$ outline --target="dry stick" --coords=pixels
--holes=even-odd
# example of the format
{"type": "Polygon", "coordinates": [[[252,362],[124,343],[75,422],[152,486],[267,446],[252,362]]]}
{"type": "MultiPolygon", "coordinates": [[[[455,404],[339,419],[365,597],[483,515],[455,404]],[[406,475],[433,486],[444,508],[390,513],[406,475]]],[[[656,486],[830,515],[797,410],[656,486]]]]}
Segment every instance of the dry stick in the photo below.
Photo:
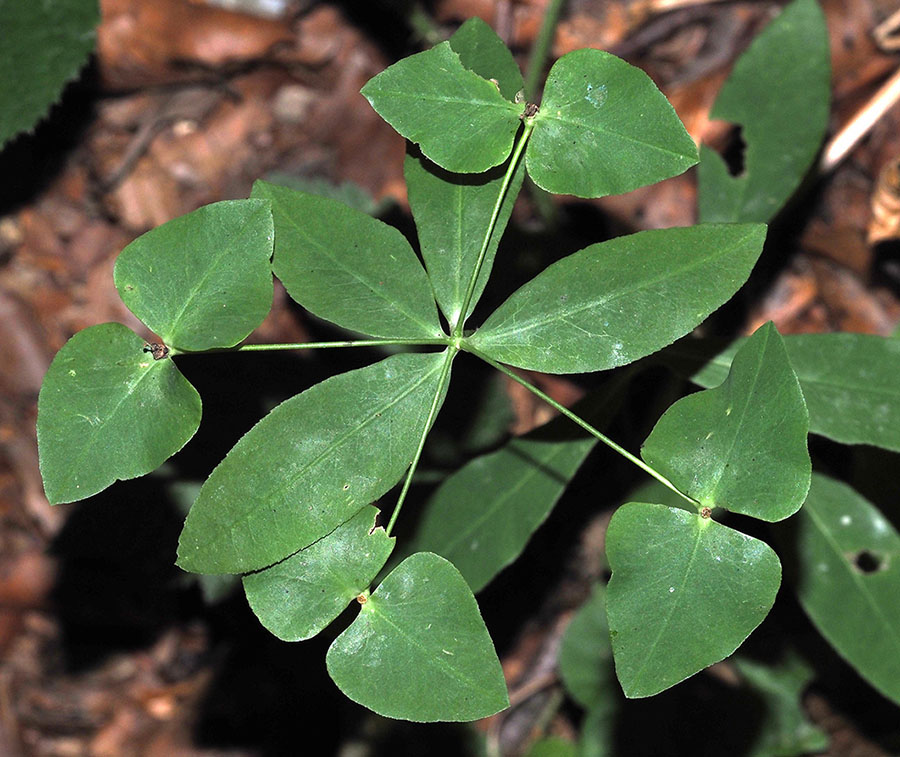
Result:
{"type": "Polygon", "coordinates": [[[689,7],[712,4],[718,2],[722,2],[725,0],[645,0],[644,4],[644,11],[649,15],[660,14],[674,10],[689,7]]]}
{"type": "Polygon", "coordinates": [[[820,172],[825,173],[835,168],[869,132],[874,126],[900,99],[900,69],[898,69],[870,99],[830,141],[823,152],[819,165],[820,172]]]}

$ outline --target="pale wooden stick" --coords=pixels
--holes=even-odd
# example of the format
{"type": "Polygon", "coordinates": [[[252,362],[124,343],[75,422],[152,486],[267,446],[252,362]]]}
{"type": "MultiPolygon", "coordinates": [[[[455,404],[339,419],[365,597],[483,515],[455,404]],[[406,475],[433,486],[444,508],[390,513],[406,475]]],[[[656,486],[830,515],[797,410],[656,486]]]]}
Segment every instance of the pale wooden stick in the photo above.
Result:
{"type": "Polygon", "coordinates": [[[900,69],[898,69],[870,99],[830,141],[823,152],[819,167],[821,172],[828,172],[836,167],[868,133],[872,128],[900,99],[900,69]]]}

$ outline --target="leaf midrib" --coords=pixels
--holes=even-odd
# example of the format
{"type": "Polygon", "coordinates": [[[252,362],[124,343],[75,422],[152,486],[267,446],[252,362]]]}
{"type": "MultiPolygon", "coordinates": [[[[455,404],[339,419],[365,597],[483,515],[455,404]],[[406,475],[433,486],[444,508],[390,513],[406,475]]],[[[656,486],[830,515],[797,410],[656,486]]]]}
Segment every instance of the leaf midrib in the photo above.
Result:
{"type": "MultiPolygon", "coordinates": [[[[547,111],[542,110],[539,115],[539,120],[535,127],[537,132],[540,120],[550,120],[559,122],[566,126],[573,126],[595,134],[602,138],[610,135],[630,143],[678,158],[683,161],[688,161],[690,165],[694,165],[697,161],[695,156],[676,151],[654,143],[605,127],[583,121],[565,118],[561,115],[555,115],[547,111]]],[[[574,103],[568,103],[561,106],[554,106],[550,103],[544,107],[551,109],[555,107],[565,107],[574,103]]]]}
{"type": "MultiPolygon", "coordinates": [[[[592,300],[573,308],[555,310],[549,314],[544,314],[542,318],[533,318],[509,327],[491,327],[488,321],[480,331],[483,337],[496,344],[499,339],[546,327],[550,324],[572,317],[592,308],[602,308],[626,296],[652,287],[662,282],[680,277],[689,272],[730,255],[750,237],[749,233],[724,250],[719,250],[705,257],[691,258],[681,267],[675,270],[669,269],[659,276],[641,281],[635,285],[617,289],[604,298],[592,300]]],[[[514,318],[522,310],[519,308],[507,318],[514,318]]],[[[532,279],[526,287],[538,279],[532,279]]],[[[547,269],[540,277],[551,271],[547,269]]],[[[517,296],[518,292],[512,295],[510,299],[517,296]]]]}
{"type": "Polygon", "coordinates": [[[703,533],[698,527],[694,546],[683,575],[681,582],[678,586],[678,595],[667,613],[658,633],[644,657],[644,661],[632,679],[633,688],[637,688],[640,679],[654,655],[656,649],[662,637],[667,631],[673,615],[681,603],[682,597],[685,593],[684,588],[687,584],[703,533]]]}
{"type": "MultiPolygon", "coordinates": [[[[299,236],[317,250],[343,272],[348,274],[366,289],[397,311],[403,314],[408,320],[424,329],[423,337],[431,338],[442,333],[438,322],[436,307],[434,311],[434,323],[428,323],[419,319],[418,315],[407,308],[405,302],[392,299],[359,274],[354,268],[350,267],[330,252],[330,248],[321,244],[318,240],[304,232],[303,228],[297,221],[295,214],[286,212],[282,215],[299,236]]],[[[429,292],[432,307],[434,303],[433,294],[429,292]]],[[[408,251],[414,255],[410,247],[408,251]]],[[[419,265],[419,270],[425,273],[419,265]]],[[[408,249],[404,249],[405,254],[408,249]]]]}
{"type": "Polygon", "coordinates": [[[827,527],[816,511],[814,506],[807,502],[803,509],[809,516],[832,550],[842,568],[856,586],[859,592],[870,605],[873,613],[881,622],[887,631],[887,635],[900,657],[900,633],[884,615],[881,610],[880,603],[875,600],[861,576],[848,567],[843,552],[827,527]]]}
{"type": "MultiPolygon", "coordinates": [[[[154,363],[150,363],[134,381],[126,386],[126,390],[115,405],[97,427],[92,427],[92,431],[99,434],[108,423],[118,412],[123,403],[133,395],[146,376],[151,374],[158,366],[154,363]]],[[[65,486],[60,488],[67,488],[74,480],[76,473],[82,470],[85,458],[94,451],[93,445],[95,443],[83,445],[74,462],[68,468],[68,472],[64,479],[65,486]]]]}
{"type": "MultiPolygon", "coordinates": [[[[433,368],[422,375],[405,391],[401,394],[395,395],[390,401],[375,409],[361,422],[334,440],[314,458],[303,466],[292,476],[274,483],[278,484],[259,496],[260,500],[270,501],[280,494],[284,500],[284,494],[288,491],[314,466],[342,445],[349,438],[358,433],[386,411],[406,398],[441,369],[443,363],[439,363],[433,368]]],[[[236,527],[245,523],[256,513],[255,509],[247,509],[239,513],[237,517],[221,525],[230,532],[233,540],[236,527]]],[[[313,516],[317,523],[321,524],[322,520],[319,514],[315,509],[307,512],[307,516],[313,516]]],[[[309,545],[303,545],[298,551],[309,545]]],[[[361,504],[360,509],[365,506],[361,504]]]]}
{"type": "MultiPolygon", "coordinates": [[[[234,239],[229,240],[229,244],[221,246],[218,252],[208,265],[197,283],[183,303],[180,312],[171,320],[171,327],[165,336],[165,340],[170,346],[179,347],[178,341],[176,337],[181,320],[200,291],[206,290],[206,283],[213,273],[219,273],[220,269],[219,263],[226,254],[230,254],[235,248],[239,249],[243,248],[242,242],[244,238],[251,236],[256,230],[252,216],[241,228],[238,236],[234,239]]],[[[248,259],[247,263],[252,262],[248,259]]]]}

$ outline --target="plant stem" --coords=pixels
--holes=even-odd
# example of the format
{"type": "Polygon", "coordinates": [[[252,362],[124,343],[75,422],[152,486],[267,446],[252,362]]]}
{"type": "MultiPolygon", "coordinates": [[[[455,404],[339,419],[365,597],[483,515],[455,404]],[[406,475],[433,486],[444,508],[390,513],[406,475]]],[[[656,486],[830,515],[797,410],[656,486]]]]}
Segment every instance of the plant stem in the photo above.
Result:
{"type": "Polygon", "coordinates": [[[452,347],[447,350],[439,379],[438,386],[422,431],[418,445],[396,505],[393,511],[385,533],[389,537],[404,503],[410,487],[428,435],[439,408],[441,398],[444,394],[449,383],[450,369],[452,363],[459,351],[458,347],[452,347]]]}
{"type": "Polygon", "coordinates": [[[527,69],[527,75],[525,81],[525,89],[526,99],[530,102],[536,101],[538,84],[541,78],[549,54],[564,0],[550,0],[544,13],[541,27],[530,54],[527,69]]]}
{"type": "Polygon", "coordinates": [[[215,348],[207,350],[189,351],[170,350],[171,355],[190,355],[241,352],[274,351],[304,349],[314,349],[356,347],[372,347],[401,345],[418,346],[447,346],[449,339],[445,338],[424,338],[420,339],[408,338],[360,340],[325,342],[310,342],[263,344],[245,344],[230,348],[215,348]]]}
{"type": "Polygon", "coordinates": [[[678,489],[671,481],[640,459],[629,452],[564,406],[550,397],[538,388],[518,375],[509,368],[497,362],[475,349],[463,343],[462,348],[479,358],[521,385],[540,398],[599,440],[643,470],[658,481],[696,507],[701,507],[698,502],[678,489]]]}
{"type": "Polygon", "coordinates": [[[477,283],[496,224],[501,207],[526,145],[534,127],[533,119],[524,119],[524,128],[514,148],[495,203],[492,213],[473,272],[467,287],[463,303],[457,321],[453,326],[452,331],[454,337],[458,338],[462,336],[464,325],[477,283]]]}

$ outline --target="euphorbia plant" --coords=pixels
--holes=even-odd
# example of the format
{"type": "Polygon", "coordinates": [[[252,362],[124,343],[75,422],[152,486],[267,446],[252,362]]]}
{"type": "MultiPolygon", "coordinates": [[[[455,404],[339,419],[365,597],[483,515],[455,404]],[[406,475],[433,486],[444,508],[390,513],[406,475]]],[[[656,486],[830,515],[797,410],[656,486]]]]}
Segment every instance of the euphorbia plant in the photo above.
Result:
{"type": "Polygon", "coordinates": [[[769,611],[780,582],[780,561],[766,544],[720,524],[713,517],[719,507],[771,522],[788,517],[804,502],[810,482],[807,409],[781,337],[769,323],[740,347],[720,387],[678,401],[660,420],[638,458],[597,429],[615,408],[615,390],[590,395],[575,411],[562,407],[512,369],[564,374],[613,370],[656,352],[690,332],[743,285],[761,251],[767,227],[761,223],[718,223],[638,233],[592,245],[552,264],[471,329],[469,322],[490,275],[498,244],[526,172],[545,191],[591,198],[623,192],[681,173],[698,161],[696,148],[669,103],[644,73],[606,52],[582,49],[561,57],[551,69],[540,105],[522,101],[522,77],[509,51],[485,23],[473,19],[448,41],[393,65],[366,84],[362,93],[395,129],[419,147],[406,158],[405,175],[423,263],[398,230],[333,200],[258,181],[249,199],[209,205],[147,233],[121,252],[114,279],[123,301],[155,336],[139,336],[120,324],[96,325],[73,336],[48,370],[39,401],[38,434],[45,488],[51,503],[71,502],[155,469],[191,439],[200,422],[201,400],[175,363],[203,351],[401,346],[405,350],[366,367],[331,377],[275,407],[242,438],[211,473],[190,510],[178,546],[178,566],[199,574],[241,574],[249,604],[265,626],[283,640],[310,639],[356,600],[360,613],[327,652],[327,669],[350,698],[386,716],[422,721],[476,719],[508,706],[502,671],[473,595],[521,551],[597,438],[627,457],[679,498],[680,507],[635,502],[620,509],[610,527],[610,624],[620,680],[629,696],[654,694],[733,652],[769,611]],[[479,358],[551,403],[565,417],[463,468],[436,491],[408,557],[371,588],[394,549],[394,529],[461,352],[479,358]],[[273,271],[292,298],[314,315],[364,337],[337,342],[274,345],[241,345],[271,308],[273,271]],[[403,479],[385,527],[376,526],[376,506],[403,479]],[[553,429],[574,422],[590,435],[558,442],[553,429]],[[685,630],[700,621],[711,633],[700,645],[685,630]],[[502,521],[516,505],[515,527],[500,527],[502,521]]]}

